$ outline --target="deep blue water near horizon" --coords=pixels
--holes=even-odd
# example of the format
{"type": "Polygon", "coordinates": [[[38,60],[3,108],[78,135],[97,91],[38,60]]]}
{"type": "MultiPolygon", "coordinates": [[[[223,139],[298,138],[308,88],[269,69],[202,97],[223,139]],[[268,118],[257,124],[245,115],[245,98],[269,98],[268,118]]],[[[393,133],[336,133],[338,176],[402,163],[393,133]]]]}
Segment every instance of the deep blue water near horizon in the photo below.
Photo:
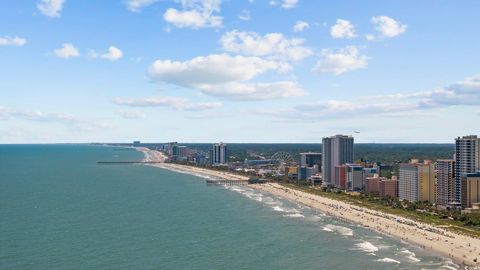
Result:
{"type": "Polygon", "coordinates": [[[202,178],[142,165],[96,165],[97,160],[139,160],[144,155],[132,149],[82,145],[0,145],[0,269],[443,269],[453,266],[448,260],[388,237],[332,218],[308,208],[244,187],[207,186],[202,178]]]}

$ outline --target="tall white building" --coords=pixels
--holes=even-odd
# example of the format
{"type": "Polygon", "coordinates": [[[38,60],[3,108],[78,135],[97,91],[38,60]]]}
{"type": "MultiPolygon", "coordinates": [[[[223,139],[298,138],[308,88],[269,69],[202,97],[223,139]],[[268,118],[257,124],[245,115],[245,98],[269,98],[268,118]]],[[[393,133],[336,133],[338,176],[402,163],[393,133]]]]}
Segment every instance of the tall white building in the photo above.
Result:
{"type": "Polygon", "coordinates": [[[456,202],[462,202],[462,198],[461,181],[462,175],[468,173],[475,173],[480,171],[480,139],[475,135],[471,135],[467,136],[459,137],[455,140],[455,195],[456,202]]]}
{"type": "Polygon", "coordinates": [[[323,182],[327,184],[333,184],[335,177],[335,166],[336,166],[348,163],[353,163],[354,158],[353,153],[354,155],[353,149],[354,139],[352,136],[342,135],[334,135],[336,136],[326,137],[322,139],[322,172],[323,182]]]}
{"type": "Polygon", "coordinates": [[[228,158],[227,145],[221,142],[213,145],[212,158],[212,164],[215,165],[227,165],[228,163],[228,158]]]}

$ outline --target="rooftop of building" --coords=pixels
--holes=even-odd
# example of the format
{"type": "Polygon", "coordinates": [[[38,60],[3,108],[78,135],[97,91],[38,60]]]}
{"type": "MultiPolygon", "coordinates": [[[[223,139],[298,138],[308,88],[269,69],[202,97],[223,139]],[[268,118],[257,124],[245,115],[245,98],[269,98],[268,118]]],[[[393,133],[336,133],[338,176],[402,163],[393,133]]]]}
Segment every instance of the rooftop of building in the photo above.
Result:
{"type": "Polygon", "coordinates": [[[466,136],[459,137],[458,136],[456,140],[463,139],[476,139],[479,137],[476,135],[464,135],[466,136]]]}

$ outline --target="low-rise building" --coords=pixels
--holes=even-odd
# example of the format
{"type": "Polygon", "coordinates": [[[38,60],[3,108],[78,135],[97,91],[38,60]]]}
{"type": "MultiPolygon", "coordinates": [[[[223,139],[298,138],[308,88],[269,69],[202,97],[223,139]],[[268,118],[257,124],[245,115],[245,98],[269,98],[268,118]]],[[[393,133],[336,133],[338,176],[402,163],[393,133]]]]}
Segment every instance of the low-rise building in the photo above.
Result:
{"type": "Polygon", "coordinates": [[[289,167],[285,167],[285,174],[287,177],[289,181],[296,181],[298,178],[298,167],[296,166],[287,166],[289,167]]]}
{"type": "Polygon", "coordinates": [[[363,167],[355,164],[346,164],[346,172],[347,190],[352,191],[363,191],[364,187],[364,172],[363,167]]]}
{"type": "Polygon", "coordinates": [[[318,165],[316,165],[312,167],[298,167],[298,172],[297,174],[298,180],[303,181],[304,181],[308,180],[311,176],[319,173],[318,165]]]}
{"type": "Polygon", "coordinates": [[[379,195],[380,191],[380,183],[382,180],[386,180],[386,178],[384,177],[378,177],[378,175],[376,175],[372,177],[366,177],[365,180],[365,193],[379,195]]]}
{"type": "Polygon", "coordinates": [[[379,186],[379,195],[383,197],[387,197],[398,198],[398,180],[396,176],[393,176],[392,179],[386,179],[382,181],[380,181],[379,186]]]}

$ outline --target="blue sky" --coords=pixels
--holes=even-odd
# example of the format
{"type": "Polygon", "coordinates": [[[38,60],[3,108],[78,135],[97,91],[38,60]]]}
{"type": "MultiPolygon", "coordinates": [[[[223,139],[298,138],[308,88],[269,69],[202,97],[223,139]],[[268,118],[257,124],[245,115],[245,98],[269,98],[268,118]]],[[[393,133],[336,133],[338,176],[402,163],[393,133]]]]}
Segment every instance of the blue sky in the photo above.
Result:
{"type": "Polygon", "coordinates": [[[97,1],[62,0],[3,1],[0,13],[0,143],[103,142],[140,140],[154,142],[172,141],[191,142],[321,142],[322,137],[340,133],[351,134],[356,129],[355,142],[452,142],[457,135],[480,134],[480,1],[423,1],[405,0],[391,1],[223,0],[119,0],[97,1]]]}

